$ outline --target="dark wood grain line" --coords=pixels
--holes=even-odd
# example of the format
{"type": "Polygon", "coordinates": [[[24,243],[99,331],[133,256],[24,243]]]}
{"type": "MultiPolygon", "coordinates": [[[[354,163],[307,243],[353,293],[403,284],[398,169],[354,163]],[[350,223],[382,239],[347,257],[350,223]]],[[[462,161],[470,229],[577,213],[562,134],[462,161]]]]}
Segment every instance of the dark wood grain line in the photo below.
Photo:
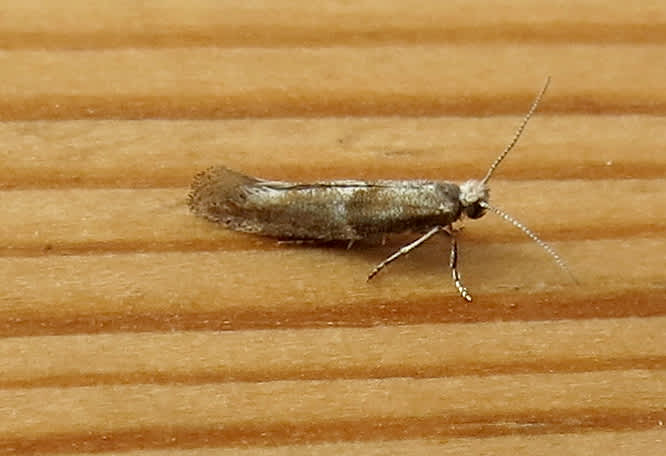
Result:
{"type": "MultiPolygon", "coordinates": [[[[526,91],[493,95],[465,95],[461,96],[415,93],[375,93],[365,90],[353,93],[331,92],[321,89],[311,93],[302,90],[296,94],[277,89],[259,89],[240,95],[221,96],[213,94],[197,96],[122,95],[106,96],[66,95],[55,93],[44,96],[4,96],[0,103],[0,121],[31,120],[121,119],[126,120],[155,119],[235,119],[252,117],[260,119],[290,117],[313,118],[337,116],[387,116],[391,115],[432,117],[449,115],[456,116],[523,115],[533,96],[526,91]]],[[[540,114],[555,114],[620,115],[633,114],[666,115],[666,100],[653,95],[638,96],[624,93],[592,94],[579,93],[565,96],[549,94],[548,102],[539,107],[540,114]]]]}
{"type": "Polygon", "coordinates": [[[324,368],[304,368],[265,371],[259,365],[254,372],[229,372],[219,373],[197,372],[172,374],[164,371],[126,372],[115,374],[88,374],[64,375],[14,380],[0,379],[0,389],[24,389],[48,387],[68,388],[85,386],[147,384],[164,385],[198,385],[229,382],[247,382],[251,383],[287,380],[326,380],[410,378],[418,379],[469,376],[516,375],[546,373],[551,374],[640,369],[651,370],[666,369],[666,357],[643,357],[627,359],[598,358],[554,360],[544,359],[533,362],[524,362],[518,361],[491,365],[471,362],[452,365],[432,364],[434,365],[421,364],[417,367],[387,366],[376,366],[370,365],[355,369],[348,366],[337,368],[331,365],[324,368]]]}
{"type": "Polygon", "coordinates": [[[599,431],[640,431],[660,428],[660,422],[666,421],[666,412],[653,412],[637,410],[581,409],[558,412],[537,412],[526,414],[479,415],[453,415],[437,417],[391,418],[364,420],[339,420],[313,424],[275,423],[262,423],[255,421],[224,427],[158,427],[146,426],[125,431],[105,432],[66,433],[31,439],[0,438],[0,452],[4,454],[29,455],[64,452],[71,453],[93,453],[107,451],[119,452],[143,449],[175,449],[249,447],[272,446],[340,441],[370,441],[424,438],[437,439],[460,437],[485,438],[506,435],[539,435],[555,433],[581,433],[599,431]]]}
{"type": "Polygon", "coordinates": [[[39,49],[58,50],[79,50],[141,48],[153,49],[177,47],[272,47],[375,46],[429,45],[463,43],[598,44],[666,44],[666,23],[652,23],[610,24],[601,22],[571,21],[565,23],[559,22],[530,24],[520,23],[453,25],[439,22],[435,25],[423,23],[419,28],[384,23],[371,26],[355,27],[345,23],[338,27],[334,24],[324,30],[303,25],[274,25],[220,24],[192,26],[173,24],[167,28],[146,27],[147,31],[131,30],[102,29],[96,32],[73,30],[58,32],[4,31],[0,36],[0,47],[11,50],[39,49]]]}
{"type": "MultiPolygon", "coordinates": [[[[164,167],[158,173],[151,169],[135,169],[132,173],[116,174],[111,170],[104,174],[91,174],[73,176],[69,174],[54,172],[53,168],[12,169],[10,173],[5,173],[0,182],[0,190],[83,189],[134,189],[183,188],[189,184],[195,171],[182,168],[167,169],[170,173],[165,173],[164,167]]],[[[567,167],[542,165],[539,169],[517,170],[508,168],[502,170],[502,180],[523,180],[546,179],[552,180],[583,179],[589,181],[615,179],[630,179],[638,177],[642,179],[658,179],[666,175],[666,165],[659,163],[624,163],[620,166],[610,166],[595,163],[587,165],[583,168],[572,166],[567,167]]],[[[343,165],[344,169],[338,170],[336,174],[371,180],[378,179],[433,179],[456,180],[463,176],[474,176],[468,167],[462,166],[453,172],[448,169],[433,168],[424,172],[420,170],[415,171],[398,167],[384,166],[380,175],[374,169],[360,170],[343,165]]],[[[262,175],[284,175],[286,179],[293,180],[301,178],[302,171],[289,169],[282,165],[274,166],[266,162],[258,172],[262,175]]],[[[330,175],[330,170],[312,166],[311,173],[320,175],[319,179],[333,179],[340,176],[330,175]]]]}
{"type": "Polygon", "coordinates": [[[482,305],[461,302],[460,296],[424,296],[392,302],[367,300],[352,305],[334,308],[294,311],[285,310],[276,305],[270,309],[254,309],[250,307],[241,310],[189,313],[109,313],[95,312],[66,316],[40,316],[6,312],[0,315],[0,337],[11,337],[37,335],[95,334],[121,332],[166,332],[180,330],[226,331],[252,329],[354,327],[368,327],[384,325],[502,321],[531,321],[602,318],[649,317],[666,315],[666,301],[663,289],[642,289],[603,293],[593,289],[592,295],[571,295],[561,292],[522,294],[508,292],[499,294],[474,296],[482,305]]]}
{"type": "MultiPolygon", "coordinates": [[[[241,235],[236,239],[206,240],[154,241],[137,240],[105,241],[93,242],[85,240],[78,242],[39,242],[8,247],[0,247],[0,257],[11,258],[35,258],[67,256],[89,256],[111,254],[189,252],[215,252],[221,254],[225,252],[277,251],[287,248],[330,249],[344,251],[349,243],[331,242],[312,245],[298,245],[280,244],[276,239],[264,237],[241,235]]],[[[571,242],[588,240],[595,241],[610,241],[620,239],[658,239],[664,236],[664,226],[640,223],[640,220],[634,220],[631,224],[606,226],[603,231],[587,230],[583,232],[560,229],[556,231],[540,230],[539,234],[550,242],[564,241],[571,242]]],[[[349,254],[365,255],[371,253],[379,256],[399,247],[412,239],[415,235],[394,235],[381,249],[372,243],[359,242],[349,254]]],[[[493,234],[492,243],[523,242],[516,240],[516,232],[510,231],[493,234]]],[[[465,245],[482,244],[479,239],[473,239],[465,239],[465,245]]],[[[482,236],[475,233],[476,238],[482,236]]]]}

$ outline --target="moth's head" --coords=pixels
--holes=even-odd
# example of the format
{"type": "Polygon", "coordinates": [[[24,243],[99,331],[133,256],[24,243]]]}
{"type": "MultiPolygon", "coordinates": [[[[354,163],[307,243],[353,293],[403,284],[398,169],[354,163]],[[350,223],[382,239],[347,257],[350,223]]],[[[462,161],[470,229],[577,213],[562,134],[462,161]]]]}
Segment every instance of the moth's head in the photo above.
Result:
{"type": "Polygon", "coordinates": [[[460,193],[459,200],[461,204],[464,215],[472,219],[476,219],[482,217],[486,212],[486,207],[488,203],[489,195],[489,189],[483,181],[475,180],[469,180],[460,185],[460,193]]]}
{"type": "Polygon", "coordinates": [[[550,81],[550,77],[548,77],[543,87],[533,102],[511,141],[501,154],[493,162],[482,180],[470,180],[460,185],[460,195],[459,200],[461,204],[463,214],[470,218],[474,219],[482,217],[489,207],[488,203],[489,191],[487,184],[496,169],[515,145],[520,137],[527,123],[536,109],[548,86],[550,81]]]}

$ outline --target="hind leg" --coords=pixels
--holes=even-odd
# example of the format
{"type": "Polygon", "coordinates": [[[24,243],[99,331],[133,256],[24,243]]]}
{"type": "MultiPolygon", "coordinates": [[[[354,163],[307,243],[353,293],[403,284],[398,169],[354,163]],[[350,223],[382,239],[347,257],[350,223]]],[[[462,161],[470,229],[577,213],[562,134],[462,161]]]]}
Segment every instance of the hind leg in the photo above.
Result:
{"type": "Polygon", "coordinates": [[[380,263],[372,270],[368,276],[367,280],[371,279],[378,273],[387,265],[413,250],[419,246],[443,229],[441,226],[436,226],[419,238],[409,244],[405,245],[393,254],[380,263]]]}

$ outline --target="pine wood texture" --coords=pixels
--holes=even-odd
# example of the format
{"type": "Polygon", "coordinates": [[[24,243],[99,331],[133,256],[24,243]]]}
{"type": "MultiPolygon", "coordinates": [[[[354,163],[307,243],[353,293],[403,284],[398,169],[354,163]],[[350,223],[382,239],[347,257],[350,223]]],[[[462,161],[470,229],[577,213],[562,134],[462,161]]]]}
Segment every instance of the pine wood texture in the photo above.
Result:
{"type": "Polygon", "coordinates": [[[666,6],[665,2],[573,1],[408,2],[276,1],[267,2],[181,1],[114,2],[10,0],[0,14],[0,438],[1,454],[241,455],[518,454],[662,454],[666,445],[666,78],[666,6]],[[369,270],[414,235],[395,235],[384,245],[282,245],[272,240],[227,231],[189,214],[184,201],[194,173],[219,164],[260,177],[306,181],[336,178],[424,178],[460,181],[481,176],[509,140],[547,75],[554,81],[521,140],[491,181],[491,201],[533,229],[565,257],[579,283],[573,283],[534,242],[492,214],[464,225],[458,266],[475,301],[467,303],[455,293],[448,269],[448,239],[437,238],[385,269],[369,284],[364,280],[369,270]]]}

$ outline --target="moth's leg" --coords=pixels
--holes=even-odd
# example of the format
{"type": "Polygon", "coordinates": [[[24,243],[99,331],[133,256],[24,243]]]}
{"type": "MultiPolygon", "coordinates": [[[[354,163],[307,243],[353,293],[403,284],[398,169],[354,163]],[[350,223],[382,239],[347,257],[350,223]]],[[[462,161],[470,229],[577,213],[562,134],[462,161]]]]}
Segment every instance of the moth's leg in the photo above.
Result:
{"type": "Polygon", "coordinates": [[[422,244],[438,232],[443,229],[441,226],[436,226],[419,238],[409,244],[405,245],[393,254],[380,263],[372,270],[368,276],[367,280],[371,279],[382,269],[387,265],[402,256],[408,253],[414,249],[422,244]]]}
{"type": "Polygon", "coordinates": [[[472,302],[472,297],[462,283],[460,275],[457,268],[457,242],[455,236],[455,232],[451,226],[446,231],[450,236],[451,240],[450,261],[450,265],[452,276],[455,286],[462,297],[469,302],[472,302]]]}
{"type": "Polygon", "coordinates": [[[312,239],[278,239],[277,242],[278,245],[303,245],[320,244],[321,242],[320,240],[312,239]]]}

